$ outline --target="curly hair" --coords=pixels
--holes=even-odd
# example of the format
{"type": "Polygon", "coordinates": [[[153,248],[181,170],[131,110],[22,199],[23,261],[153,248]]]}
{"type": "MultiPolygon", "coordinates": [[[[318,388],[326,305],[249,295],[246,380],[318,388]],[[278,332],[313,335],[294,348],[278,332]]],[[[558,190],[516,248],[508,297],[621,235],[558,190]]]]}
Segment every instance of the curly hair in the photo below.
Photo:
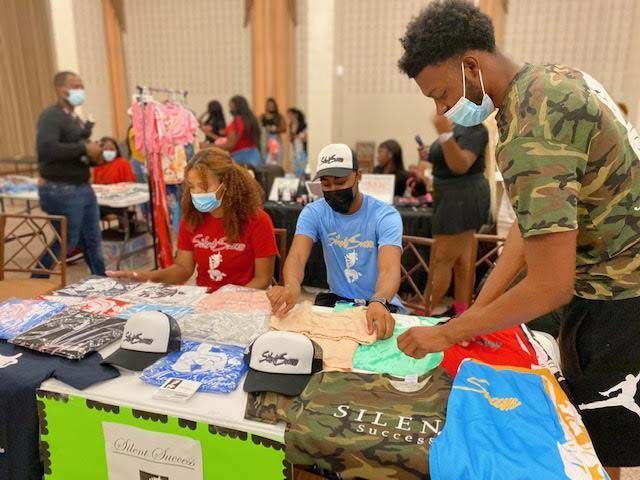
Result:
{"type": "Polygon", "coordinates": [[[398,63],[399,68],[411,78],[415,78],[424,68],[430,65],[436,65],[469,50],[481,50],[493,53],[496,49],[493,24],[488,16],[482,12],[470,2],[462,0],[444,0],[432,3],[408,24],[404,37],[400,39],[404,52],[398,63]]]}
{"type": "MultiPolygon", "coordinates": [[[[192,169],[199,174],[207,188],[207,171],[219,178],[224,187],[222,206],[225,237],[230,241],[238,241],[247,223],[257,215],[262,205],[263,192],[259,184],[249,173],[246,169],[233,161],[228,152],[216,147],[209,147],[198,152],[186,167],[185,178],[192,169]]],[[[190,191],[187,187],[182,195],[181,210],[182,216],[192,230],[204,222],[204,214],[194,208],[190,191]]]]}

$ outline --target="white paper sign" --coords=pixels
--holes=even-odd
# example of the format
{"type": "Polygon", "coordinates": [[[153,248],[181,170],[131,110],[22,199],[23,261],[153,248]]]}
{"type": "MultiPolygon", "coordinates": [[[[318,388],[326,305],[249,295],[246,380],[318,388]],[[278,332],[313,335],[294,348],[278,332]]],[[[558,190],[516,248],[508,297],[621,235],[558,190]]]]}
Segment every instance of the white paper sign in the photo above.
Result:
{"type": "Polygon", "coordinates": [[[385,203],[392,205],[394,200],[395,180],[395,176],[388,174],[363,174],[360,183],[359,188],[361,192],[371,196],[385,203]]]}
{"type": "Polygon", "coordinates": [[[281,189],[284,192],[286,189],[288,191],[287,195],[289,195],[289,200],[295,197],[299,186],[300,178],[291,178],[279,177],[275,178],[269,195],[269,201],[276,201],[280,200],[278,193],[281,189]]]}
{"type": "Polygon", "coordinates": [[[109,480],[203,480],[201,442],[181,436],[147,431],[142,429],[114,423],[103,422],[103,427],[109,480]]]}
{"type": "Polygon", "coordinates": [[[305,183],[308,194],[310,199],[313,200],[323,197],[322,186],[320,182],[316,182],[306,181],[305,183]]]}

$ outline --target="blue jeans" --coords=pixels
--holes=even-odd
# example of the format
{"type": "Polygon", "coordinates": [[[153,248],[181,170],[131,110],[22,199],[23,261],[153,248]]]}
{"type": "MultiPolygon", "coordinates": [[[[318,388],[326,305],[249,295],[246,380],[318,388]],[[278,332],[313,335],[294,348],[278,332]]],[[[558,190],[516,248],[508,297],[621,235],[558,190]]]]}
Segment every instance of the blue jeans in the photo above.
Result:
{"type": "MultiPolygon", "coordinates": [[[[105,276],[105,266],[102,245],[102,239],[100,227],[100,217],[98,203],[92,187],[88,184],[77,185],[46,181],[44,185],[39,187],[39,196],[41,209],[49,215],[61,215],[67,217],[67,253],[80,245],[84,250],[84,258],[92,274],[105,276]]],[[[42,260],[43,265],[48,269],[53,265],[53,259],[47,253],[42,260]]],[[[57,257],[60,252],[60,245],[56,242],[51,249],[57,257]]]]}
{"type": "Polygon", "coordinates": [[[259,149],[254,147],[255,148],[248,148],[239,150],[231,153],[233,160],[240,164],[245,164],[250,165],[256,169],[260,167],[262,163],[262,159],[259,149]]]}

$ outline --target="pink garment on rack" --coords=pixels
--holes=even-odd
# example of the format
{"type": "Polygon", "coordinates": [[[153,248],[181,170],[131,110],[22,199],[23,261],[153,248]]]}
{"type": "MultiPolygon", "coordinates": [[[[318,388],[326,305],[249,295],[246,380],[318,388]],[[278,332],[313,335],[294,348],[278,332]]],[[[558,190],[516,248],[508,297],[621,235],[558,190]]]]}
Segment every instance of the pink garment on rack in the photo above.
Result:
{"type": "Polygon", "coordinates": [[[139,102],[133,102],[131,106],[132,116],[132,126],[134,130],[135,146],[138,151],[149,154],[160,151],[162,145],[160,140],[162,132],[161,125],[159,125],[156,119],[156,103],[152,101],[143,107],[139,102]]]}
{"type": "Polygon", "coordinates": [[[172,156],[174,146],[193,143],[198,126],[198,122],[192,112],[183,106],[173,102],[156,103],[156,117],[161,127],[161,131],[160,142],[163,153],[172,156]]]}

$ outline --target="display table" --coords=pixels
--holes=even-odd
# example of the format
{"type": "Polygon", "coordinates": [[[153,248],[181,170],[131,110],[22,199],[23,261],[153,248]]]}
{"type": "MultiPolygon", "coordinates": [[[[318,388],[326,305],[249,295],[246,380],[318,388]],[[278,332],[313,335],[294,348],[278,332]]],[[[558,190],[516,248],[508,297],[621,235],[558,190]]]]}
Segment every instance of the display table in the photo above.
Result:
{"type": "MultiPolygon", "coordinates": [[[[128,250],[129,243],[135,238],[130,228],[128,211],[139,205],[148,203],[150,199],[148,185],[141,183],[120,183],[109,185],[92,185],[99,206],[113,209],[112,214],[116,216],[119,222],[124,228],[123,232],[106,230],[103,234],[104,240],[113,240],[121,245],[114,269],[119,270],[123,260],[149,249],[153,249],[153,245],[143,245],[142,247],[128,250]]],[[[4,200],[17,200],[26,202],[25,212],[29,214],[37,205],[39,200],[36,182],[35,178],[20,176],[9,176],[0,182],[0,212],[5,213],[4,200]]],[[[152,231],[148,226],[147,230],[152,231]]]]}
{"type": "MultiPolygon", "coordinates": [[[[149,198],[148,184],[138,183],[121,183],[110,185],[91,185],[94,191],[99,205],[101,206],[115,208],[125,208],[132,207],[149,202],[149,198]]],[[[4,200],[18,200],[25,201],[27,205],[26,211],[30,213],[31,209],[35,207],[39,200],[36,179],[34,178],[18,176],[13,176],[16,182],[11,183],[11,177],[0,184],[0,212],[5,212],[4,200]],[[17,185],[24,186],[18,190],[17,185]]]]}
{"type": "MultiPolygon", "coordinates": [[[[103,422],[125,425],[152,432],[176,435],[193,439],[201,443],[203,478],[246,479],[250,478],[271,479],[287,478],[290,468],[284,464],[284,425],[271,425],[245,420],[246,395],[240,386],[231,394],[196,393],[185,405],[153,399],[153,395],[159,388],[143,383],[134,372],[123,372],[121,377],[78,391],[56,380],[49,380],[42,384],[38,399],[41,430],[41,448],[45,462],[45,478],[57,480],[108,479],[105,439],[103,435],[103,422]]],[[[116,349],[117,345],[104,350],[104,356],[116,349]]]]}
{"type": "MultiPolygon", "coordinates": [[[[294,237],[298,218],[303,208],[301,204],[291,203],[282,203],[267,201],[263,208],[268,213],[272,220],[275,228],[281,228],[287,230],[287,244],[290,248],[294,237]]],[[[430,237],[433,212],[431,207],[396,207],[401,216],[403,224],[403,234],[420,237],[430,237]]],[[[304,285],[324,289],[328,288],[325,262],[321,244],[315,243],[306,266],[305,273],[304,285]]],[[[403,255],[403,264],[410,267],[415,264],[415,259],[408,255],[403,255]]],[[[413,279],[420,285],[424,286],[425,277],[413,279]]],[[[420,253],[428,257],[428,248],[420,253]]]]}
{"type": "MultiPolygon", "coordinates": [[[[262,480],[289,478],[291,467],[284,463],[284,424],[272,425],[244,419],[247,396],[242,387],[244,380],[232,394],[196,393],[188,402],[181,404],[154,399],[153,396],[159,389],[140,381],[138,373],[122,371],[121,377],[79,391],[56,380],[49,380],[43,383],[38,395],[40,423],[45,426],[41,433],[41,447],[45,459],[46,478],[53,480],[70,480],[92,478],[107,478],[107,468],[103,430],[103,422],[132,426],[150,432],[167,433],[197,440],[201,443],[203,463],[203,478],[245,479],[254,478],[262,480]]],[[[404,315],[393,315],[399,324],[410,325],[417,318],[404,315]]],[[[100,354],[107,356],[118,348],[117,344],[104,349],[100,354]]],[[[330,308],[312,307],[319,312],[332,312],[330,308]]]]}

